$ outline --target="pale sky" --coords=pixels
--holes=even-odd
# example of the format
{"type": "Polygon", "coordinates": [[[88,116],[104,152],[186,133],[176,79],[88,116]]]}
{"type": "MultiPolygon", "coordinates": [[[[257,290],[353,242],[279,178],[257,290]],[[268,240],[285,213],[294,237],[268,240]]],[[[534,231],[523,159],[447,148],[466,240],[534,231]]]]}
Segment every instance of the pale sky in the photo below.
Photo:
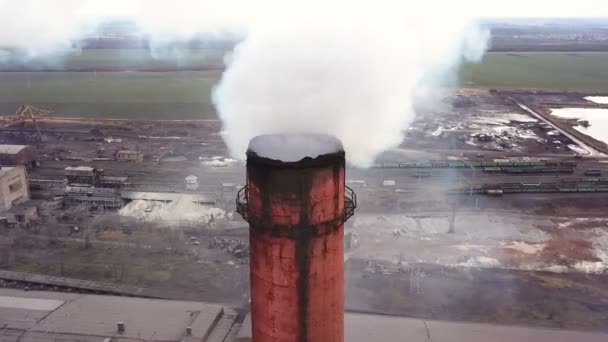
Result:
{"type": "MultiPolygon", "coordinates": [[[[418,0],[420,5],[428,9],[430,3],[439,10],[445,7],[459,11],[466,12],[467,16],[486,17],[595,17],[608,16],[608,0],[453,0],[418,0]]],[[[117,0],[85,0],[86,4],[80,12],[89,15],[115,15],[128,16],[152,9],[162,9],[166,15],[180,12],[186,9],[194,13],[202,13],[210,12],[226,16],[233,15],[244,17],[251,15],[256,8],[260,8],[273,0],[117,0]]],[[[400,0],[409,8],[416,7],[415,0],[400,0]]],[[[71,0],[53,0],[58,4],[64,2],[74,2],[71,0]]],[[[393,0],[375,0],[374,4],[380,5],[385,1],[393,0]]],[[[287,1],[300,1],[298,0],[282,0],[287,1]]],[[[342,1],[340,0],[324,0],[329,1],[342,1]]],[[[344,9],[348,10],[347,4],[344,9]]]]}

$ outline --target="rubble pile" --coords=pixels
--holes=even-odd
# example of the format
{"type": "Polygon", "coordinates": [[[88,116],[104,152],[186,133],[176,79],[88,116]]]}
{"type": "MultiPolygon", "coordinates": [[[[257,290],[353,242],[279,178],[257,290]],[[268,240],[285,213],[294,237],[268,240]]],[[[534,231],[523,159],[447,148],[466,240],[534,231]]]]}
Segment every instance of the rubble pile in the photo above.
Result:
{"type": "Polygon", "coordinates": [[[248,245],[237,239],[227,239],[214,237],[210,240],[209,247],[210,249],[219,248],[227,252],[235,257],[240,259],[249,257],[250,250],[248,245]]]}

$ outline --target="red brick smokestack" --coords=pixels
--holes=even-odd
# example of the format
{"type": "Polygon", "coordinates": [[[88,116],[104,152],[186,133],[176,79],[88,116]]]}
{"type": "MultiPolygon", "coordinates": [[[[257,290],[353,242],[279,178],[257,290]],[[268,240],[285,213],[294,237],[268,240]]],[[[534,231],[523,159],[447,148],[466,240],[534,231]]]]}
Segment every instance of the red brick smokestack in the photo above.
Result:
{"type": "Polygon", "coordinates": [[[250,250],[252,332],[253,342],[344,342],[344,283],[343,230],[344,222],[354,213],[355,199],[351,190],[345,187],[345,155],[340,142],[333,137],[313,135],[271,135],[253,138],[247,153],[247,186],[239,192],[237,203],[238,211],[250,223],[250,250]],[[296,157],[309,141],[318,145],[302,158],[296,157]]]}

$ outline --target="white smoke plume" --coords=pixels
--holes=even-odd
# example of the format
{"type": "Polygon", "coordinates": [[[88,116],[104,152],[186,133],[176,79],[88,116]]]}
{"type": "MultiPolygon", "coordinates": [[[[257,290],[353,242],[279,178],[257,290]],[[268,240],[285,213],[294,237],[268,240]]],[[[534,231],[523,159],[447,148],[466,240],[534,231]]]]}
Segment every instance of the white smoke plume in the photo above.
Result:
{"type": "Polygon", "coordinates": [[[214,94],[214,100],[224,125],[226,142],[234,155],[243,158],[249,139],[261,134],[309,132],[335,135],[343,142],[349,161],[360,166],[369,166],[380,152],[400,144],[403,131],[414,118],[413,107],[418,89],[435,88],[464,60],[478,61],[485,51],[489,33],[476,26],[473,21],[454,5],[433,1],[411,5],[404,1],[278,1],[271,4],[252,24],[246,38],[235,50],[228,63],[228,68],[214,94]]]}
{"type": "Polygon", "coordinates": [[[225,0],[220,1],[214,0],[0,0],[0,19],[2,26],[0,33],[0,49],[14,49],[24,54],[20,58],[26,58],[50,55],[56,56],[73,51],[73,42],[92,32],[98,23],[108,19],[130,19],[139,26],[142,34],[150,38],[153,45],[159,47],[177,40],[188,40],[204,33],[240,33],[245,30],[250,20],[255,14],[257,6],[265,1],[225,0]]]}
{"type": "Polygon", "coordinates": [[[0,0],[0,17],[4,23],[0,35],[0,47],[16,47],[30,56],[71,51],[72,42],[85,34],[101,20],[108,17],[124,17],[133,19],[151,39],[154,45],[162,45],[176,39],[188,39],[205,32],[246,31],[246,38],[228,59],[228,68],[214,94],[214,101],[224,125],[224,138],[234,156],[243,157],[249,140],[258,134],[304,132],[332,134],[342,140],[350,162],[363,166],[371,164],[377,154],[402,142],[402,133],[414,117],[413,104],[420,98],[428,99],[437,87],[450,78],[462,60],[475,60],[482,57],[489,34],[477,27],[469,13],[475,13],[469,5],[476,2],[372,0],[347,1],[343,0],[251,0],[171,0],[0,0]]]}
{"type": "Polygon", "coordinates": [[[18,49],[26,58],[38,55],[52,54],[70,50],[72,46],[71,39],[87,33],[87,22],[81,19],[79,10],[84,3],[82,0],[67,0],[59,1],[62,5],[58,5],[53,1],[25,0],[0,0],[0,17],[2,25],[0,32],[0,48],[11,48],[18,49]]]}

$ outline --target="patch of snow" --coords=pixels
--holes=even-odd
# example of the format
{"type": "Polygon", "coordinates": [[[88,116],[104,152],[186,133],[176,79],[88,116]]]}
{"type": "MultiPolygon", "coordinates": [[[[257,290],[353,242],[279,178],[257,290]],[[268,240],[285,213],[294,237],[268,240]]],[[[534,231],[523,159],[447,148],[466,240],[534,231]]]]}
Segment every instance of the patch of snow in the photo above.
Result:
{"type": "Polygon", "coordinates": [[[531,123],[538,122],[538,120],[528,115],[515,113],[511,113],[511,114],[504,115],[511,121],[519,122],[524,123],[531,123]]]}
{"type": "Polygon", "coordinates": [[[463,251],[469,251],[474,250],[487,251],[487,246],[481,245],[474,245],[468,244],[464,243],[466,244],[457,245],[453,246],[457,249],[463,251]]]}
{"type": "Polygon", "coordinates": [[[594,262],[586,261],[583,261],[576,263],[573,268],[577,271],[581,272],[588,273],[596,274],[603,273],[607,270],[608,270],[608,264],[602,261],[594,262]]]}
{"type": "Polygon", "coordinates": [[[494,268],[499,267],[501,266],[500,262],[496,259],[488,257],[482,256],[478,256],[468,259],[466,262],[457,264],[460,266],[469,267],[494,268]]]}
{"type": "Polygon", "coordinates": [[[475,117],[471,122],[476,124],[487,125],[506,125],[511,122],[528,123],[538,122],[538,120],[528,115],[516,113],[508,113],[506,114],[498,114],[495,116],[483,116],[475,117]]]}
{"type": "Polygon", "coordinates": [[[493,117],[481,116],[483,117],[478,117],[474,118],[471,122],[484,125],[503,125],[507,124],[511,121],[510,120],[506,118],[497,117],[493,117]]]}
{"type": "Polygon", "coordinates": [[[599,104],[608,104],[608,96],[586,96],[588,97],[585,97],[583,98],[589,101],[592,102],[599,104]]]}
{"type": "Polygon", "coordinates": [[[431,133],[431,135],[437,137],[441,135],[443,131],[443,127],[441,126],[439,126],[435,131],[431,133]]]}
{"type": "Polygon", "coordinates": [[[552,266],[548,266],[541,269],[539,270],[542,270],[555,273],[565,273],[569,271],[569,269],[567,266],[561,265],[550,265],[552,266]]]}
{"type": "Polygon", "coordinates": [[[580,155],[585,155],[589,154],[589,150],[588,152],[587,150],[582,148],[577,145],[572,144],[568,144],[570,145],[567,145],[569,149],[576,153],[580,155]]]}
{"type": "Polygon", "coordinates": [[[590,126],[586,127],[580,125],[573,127],[578,131],[593,138],[603,142],[608,143],[608,109],[594,108],[556,108],[551,110],[551,115],[560,118],[567,119],[584,120],[588,122],[590,126]]]}
{"type": "Polygon", "coordinates": [[[286,162],[296,162],[308,157],[315,158],[321,155],[336,153],[343,150],[342,143],[336,138],[330,135],[301,133],[299,134],[287,134],[265,135],[257,136],[250,141],[248,150],[257,154],[258,156],[275,160],[280,160],[286,162]]]}
{"type": "Polygon", "coordinates": [[[235,159],[227,158],[219,156],[213,156],[215,157],[207,158],[201,163],[204,165],[214,167],[227,167],[233,164],[239,162],[235,159]]]}
{"type": "Polygon", "coordinates": [[[173,157],[166,157],[161,160],[164,162],[181,162],[189,160],[186,157],[182,156],[175,156],[173,157]]]}
{"type": "Polygon", "coordinates": [[[543,243],[531,244],[524,242],[514,241],[504,246],[504,248],[509,249],[515,250],[525,254],[536,254],[542,250],[545,246],[545,244],[543,243]]]}

